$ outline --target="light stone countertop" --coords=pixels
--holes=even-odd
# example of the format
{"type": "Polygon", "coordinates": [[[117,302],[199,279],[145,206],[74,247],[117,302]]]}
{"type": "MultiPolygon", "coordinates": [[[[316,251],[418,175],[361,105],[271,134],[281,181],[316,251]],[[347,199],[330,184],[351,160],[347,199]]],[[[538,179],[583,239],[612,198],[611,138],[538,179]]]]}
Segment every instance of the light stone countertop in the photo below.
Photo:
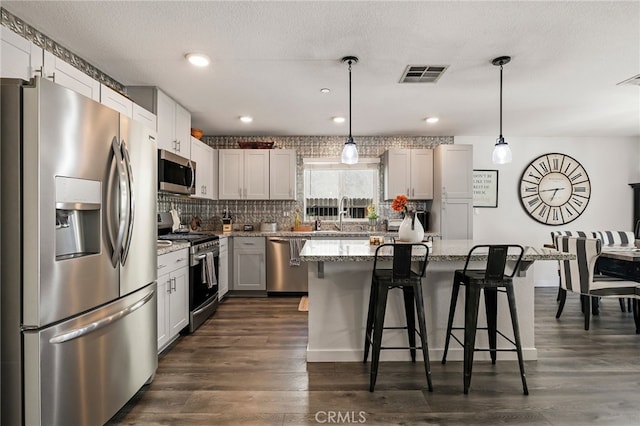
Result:
{"type": "MultiPolygon", "coordinates": [[[[370,245],[368,241],[358,240],[317,240],[311,239],[306,242],[300,253],[300,260],[308,262],[370,262],[374,260],[375,251],[378,246],[370,245]]],[[[480,243],[470,240],[435,240],[430,246],[429,261],[462,261],[466,260],[468,253],[473,246],[480,243]]],[[[571,259],[573,255],[561,253],[554,249],[544,248],[525,247],[525,252],[523,258],[524,263],[539,260],[571,259]]],[[[391,249],[382,249],[387,254],[382,256],[380,260],[391,260],[391,249]]],[[[486,254],[475,255],[471,260],[478,261],[486,260],[486,254]]],[[[414,260],[421,260],[420,252],[416,250],[414,260]]],[[[507,257],[511,260],[516,260],[518,256],[514,254],[507,257]]]]}
{"type": "MultiPolygon", "coordinates": [[[[297,238],[311,239],[316,238],[327,238],[327,237],[339,239],[358,238],[366,238],[367,240],[359,240],[368,242],[369,236],[383,236],[389,239],[397,236],[397,231],[393,232],[379,231],[342,231],[323,230],[319,231],[305,232],[281,231],[272,232],[250,231],[235,231],[228,233],[224,233],[221,231],[199,231],[207,234],[216,235],[222,238],[247,237],[274,237],[297,238]]],[[[157,246],[157,255],[173,252],[189,246],[189,242],[180,242],[174,240],[172,246],[165,247],[157,246]]],[[[425,233],[425,237],[437,238],[440,236],[436,233],[425,233]]]]}
{"type": "MultiPolygon", "coordinates": [[[[221,237],[225,236],[230,237],[276,237],[299,238],[330,237],[338,239],[351,238],[367,238],[371,236],[397,237],[398,231],[341,231],[325,230],[305,232],[283,231],[272,232],[252,231],[235,231],[227,233],[223,233],[219,231],[211,232],[221,237]]],[[[430,237],[439,237],[438,233],[425,233],[425,238],[430,237]]]]}
{"type": "Polygon", "coordinates": [[[157,255],[160,255],[169,253],[190,247],[190,243],[189,242],[179,241],[172,241],[172,244],[169,246],[162,246],[158,245],[157,248],[157,255]]]}

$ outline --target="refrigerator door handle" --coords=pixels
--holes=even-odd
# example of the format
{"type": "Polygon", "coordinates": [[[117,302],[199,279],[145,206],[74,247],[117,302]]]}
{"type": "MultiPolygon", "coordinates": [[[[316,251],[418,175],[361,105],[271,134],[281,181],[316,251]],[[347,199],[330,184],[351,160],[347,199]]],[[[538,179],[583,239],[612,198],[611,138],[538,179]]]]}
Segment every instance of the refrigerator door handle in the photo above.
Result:
{"type": "Polygon", "coordinates": [[[135,207],[134,192],[133,188],[134,184],[134,180],[129,153],[124,138],[121,143],[122,154],[126,167],[128,187],[128,200],[127,204],[128,214],[128,223],[125,236],[123,251],[121,257],[121,264],[125,265],[131,243],[134,223],[135,215],[135,207]]]}
{"type": "MultiPolygon", "coordinates": [[[[119,200],[118,231],[115,243],[111,241],[113,245],[113,252],[111,260],[114,267],[116,266],[121,255],[124,236],[126,228],[126,223],[128,219],[129,210],[126,201],[128,198],[128,190],[125,165],[121,152],[119,142],[115,136],[112,141],[112,148],[116,162],[118,178],[119,190],[118,188],[119,200]]],[[[111,235],[109,239],[113,239],[111,235]]]]}
{"type": "Polygon", "coordinates": [[[154,297],[154,292],[152,291],[141,299],[129,306],[116,313],[82,327],[77,328],[59,335],[53,337],[48,341],[52,344],[61,344],[86,335],[109,325],[136,311],[150,301],[154,297]]]}

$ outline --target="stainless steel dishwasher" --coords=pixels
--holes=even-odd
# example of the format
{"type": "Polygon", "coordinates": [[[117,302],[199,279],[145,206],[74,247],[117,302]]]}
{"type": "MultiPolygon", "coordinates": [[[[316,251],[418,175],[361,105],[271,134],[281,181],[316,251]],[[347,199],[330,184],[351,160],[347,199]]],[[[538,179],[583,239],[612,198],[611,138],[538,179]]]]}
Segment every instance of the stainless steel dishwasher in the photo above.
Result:
{"type": "Polygon", "coordinates": [[[300,262],[300,266],[290,266],[290,242],[291,238],[273,237],[268,237],[266,250],[267,262],[267,289],[268,293],[308,293],[308,265],[304,262],[300,262]]]}

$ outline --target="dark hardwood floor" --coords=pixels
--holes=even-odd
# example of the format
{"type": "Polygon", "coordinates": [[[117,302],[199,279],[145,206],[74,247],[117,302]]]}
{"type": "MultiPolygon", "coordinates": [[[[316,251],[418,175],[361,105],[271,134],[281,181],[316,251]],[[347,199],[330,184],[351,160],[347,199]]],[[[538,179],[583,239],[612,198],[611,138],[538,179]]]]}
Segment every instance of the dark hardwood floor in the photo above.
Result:
{"type": "Polygon", "coordinates": [[[540,287],[536,291],[536,342],[540,359],[525,364],[530,396],[523,395],[516,361],[498,361],[494,367],[488,362],[475,362],[470,395],[462,393],[462,362],[449,362],[443,366],[438,358],[431,361],[434,392],[428,393],[421,363],[391,362],[380,365],[375,393],[368,392],[369,363],[306,363],[305,355],[307,340],[306,313],[297,311],[299,298],[231,298],[224,301],[214,316],[192,335],[184,336],[162,357],[153,383],[142,390],[110,421],[109,425],[295,425],[318,424],[425,425],[638,425],[640,412],[640,335],[636,335],[631,313],[621,313],[617,300],[603,300],[599,317],[592,318],[591,330],[584,331],[577,295],[568,295],[564,313],[559,321],[555,319],[557,289],[540,287]]]}

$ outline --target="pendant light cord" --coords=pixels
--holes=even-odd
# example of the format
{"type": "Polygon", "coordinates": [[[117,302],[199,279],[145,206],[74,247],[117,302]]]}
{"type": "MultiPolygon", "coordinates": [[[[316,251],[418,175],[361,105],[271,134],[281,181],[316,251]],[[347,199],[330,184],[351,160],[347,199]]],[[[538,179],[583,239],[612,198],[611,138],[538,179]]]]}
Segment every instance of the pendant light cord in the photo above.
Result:
{"type": "Polygon", "coordinates": [[[502,95],[503,75],[503,67],[501,63],[500,68],[500,130],[500,134],[499,138],[501,139],[503,138],[502,133],[502,95]]]}
{"type": "Polygon", "coordinates": [[[352,117],[351,96],[351,67],[352,61],[350,60],[348,61],[349,71],[349,140],[353,139],[352,138],[351,122],[352,120],[351,115],[352,117]]]}

